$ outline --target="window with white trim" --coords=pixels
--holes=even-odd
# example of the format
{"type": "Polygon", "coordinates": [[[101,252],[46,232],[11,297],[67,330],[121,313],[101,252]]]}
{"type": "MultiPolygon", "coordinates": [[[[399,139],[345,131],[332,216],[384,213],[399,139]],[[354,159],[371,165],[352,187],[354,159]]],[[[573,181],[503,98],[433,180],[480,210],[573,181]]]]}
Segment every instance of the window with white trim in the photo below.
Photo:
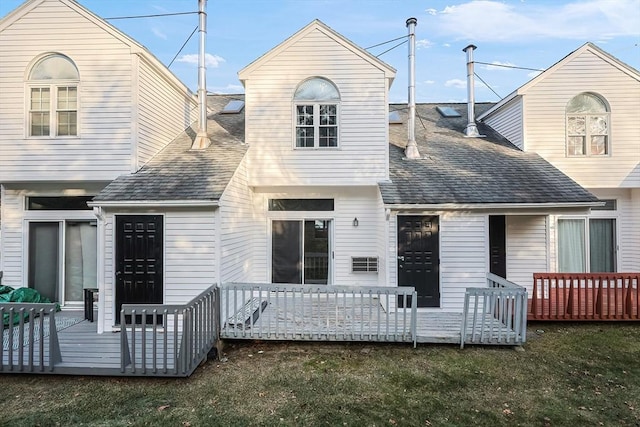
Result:
{"type": "Polygon", "coordinates": [[[558,254],[558,272],[577,273],[589,272],[593,273],[616,272],[617,245],[616,238],[616,220],[612,218],[562,218],[557,220],[558,254]]]}
{"type": "Polygon", "coordinates": [[[610,114],[607,104],[603,99],[596,95],[591,93],[582,93],[571,99],[566,108],[567,156],[602,156],[610,154],[610,145],[609,130],[610,114]]]}
{"type": "Polygon", "coordinates": [[[334,148],[338,146],[338,119],[340,95],[335,85],[327,79],[319,77],[315,77],[302,82],[298,87],[294,95],[295,141],[295,148],[334,148]]]}
{"type": "Polygon", "coordinates": [[[73,61],[64,55],[53,53],[45,56],[35,63],[30,71],[27,83],[28,99],[28,135],[32,137],[78,136],[78,95],[79,73],[73,61]]]}

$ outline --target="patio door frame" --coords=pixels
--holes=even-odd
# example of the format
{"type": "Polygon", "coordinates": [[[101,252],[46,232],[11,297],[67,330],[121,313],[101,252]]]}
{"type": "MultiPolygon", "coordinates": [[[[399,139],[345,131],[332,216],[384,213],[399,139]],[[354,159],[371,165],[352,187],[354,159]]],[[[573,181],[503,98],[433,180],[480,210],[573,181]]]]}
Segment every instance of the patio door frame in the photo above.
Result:
{"type": "MultiPolygon", "coordinates": [[[[56,292],[59,297],[60,306],[67,307],[73,306],[82,307],[83,300],[66,301],[66,288],[65,284],[66,270],[65,256],[66,244],[66,230],[67,222],[82,222],[93,223],[97,226],[97,220],[92,211],[87,214],[82,211],[68,211],[63,219],[59,213],[51,213],[57,211],[25,211],[23,241],[23,273],[24,281],[28,286],[30,271],[30,245],[31,241],[30,230],[32,223],[58,223],[58,255],[57,288],[56,292]]],[[[96,246],[96,253],[100,249],[96,246]]],[[[96,266],[96,274],[98,274],[97,264],[96,266]]]]}
{"type": "Polygon", "coordinates": [[[271,212],[268,221],[267,263],[268,273],[268,281],[273,284],[273,255],[272,251],[273,239],[273,221],[296,221],[302,223],[302,241],[301,243],[303,252],[302,255],[303,262],[302,271],[302,284],[304,284],[304,221],[328,221],[329,225],[328,236],[328,268],[327,285],[334,284],[335,267],[334,258],[334,240],[335,218],[325,214],[328,212],[318,212],[318,215],[315,215],[311,212],[304,212],[304,215],[296,215],[289,211],[283,212],[271,212]]]}

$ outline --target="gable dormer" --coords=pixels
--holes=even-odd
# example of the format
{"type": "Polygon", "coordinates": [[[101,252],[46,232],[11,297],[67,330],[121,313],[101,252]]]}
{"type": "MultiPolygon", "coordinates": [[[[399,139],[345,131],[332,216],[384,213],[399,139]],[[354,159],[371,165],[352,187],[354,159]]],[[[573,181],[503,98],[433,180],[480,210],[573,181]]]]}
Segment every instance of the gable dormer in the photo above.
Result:
{"type": "Polygon", "coordinates": [[[373,185],[388,178],[388,131],[387,118],[388,90],[395,76],[395,70],[337,33],[317,19],[239,72],[239,77],[246,89],[246,141],[250,146],[249,154],[250,186],[351,185],[373,185]]]}

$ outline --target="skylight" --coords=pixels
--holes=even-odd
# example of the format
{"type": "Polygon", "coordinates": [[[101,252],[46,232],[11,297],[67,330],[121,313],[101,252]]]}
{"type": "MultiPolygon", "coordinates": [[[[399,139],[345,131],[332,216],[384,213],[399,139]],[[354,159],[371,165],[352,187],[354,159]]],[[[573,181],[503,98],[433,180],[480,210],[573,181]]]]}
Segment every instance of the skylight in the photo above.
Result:
{"type": "Polygon", "coordinates": [[[244,109],[245,102],[241,100],[233,100],[229,101],[221,112],[223,114],[236,114],[242,111],[243,107],[244,109]]]}
{"type": "Polygon", "coordinates": [[[388,119],[390,124],[402,124],[402,120],[398,111],[391,111],[389,114],[388,119]]]}
{"type": "Polygon", "coordinates": [[[460,113],[453,108],[452,107],[444,106],[437,106],[436,108],[439,113],[444,117],[461,117],[460,113]]]}

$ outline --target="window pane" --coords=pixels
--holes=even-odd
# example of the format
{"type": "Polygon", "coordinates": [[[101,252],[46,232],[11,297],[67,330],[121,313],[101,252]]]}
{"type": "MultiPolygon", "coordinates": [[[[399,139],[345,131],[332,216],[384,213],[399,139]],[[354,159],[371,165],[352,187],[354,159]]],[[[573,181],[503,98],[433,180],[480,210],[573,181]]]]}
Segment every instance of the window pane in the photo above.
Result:
{"type": "Polygon", "coordinates": [[[313,109],[313,105],[297,105],[297,125],[306,126],[313,126],[314,122],[313,117],[314,114],[313,109]]]}
{"type": "Polygon", "coordinates": [[[569,155],[585,155],[585,137],[579,136],[569,136],[568,139],[568,145],[567,150],[569,155]]]}
{"type": "Polygon", "coordinates": [[[334,211],[334,199],[269,199],[269,211],[334,211]]]}
{"type": "Polygon", "coordinates": [[[330,221],[318,220],[306,220],[304,224],[304,280],[305,284],[328,284],[329,260],[329,225],[330,221]]]}
{"type": "Polygon", "coordinates": [[[337,107],[334,105],[320,105],[320,125],[337,125],[337,107]]]}
{"type": "Polygon", "coordinates": [[[586,135],[586,117],[582,116],[574,116],[572,117],[568,117],[568,135],[586,135]]]}
{"type": "Polygon", "coordinates": [[[77,114],[74,110],[74,112],[58,112],[57,114],[58,126],[57,135],[65,136],[77,134],[77,114]]]}
{"type": "Polygon", "coordinates": [[[318,130],[320,130],[319,147],[337,147],[337,127],[323,127],[318,130]]]}
{"type": "Polygon", "coordinates": [[[48,111],[50,107],[50,92],[49,88],[31,88],[31,108],[29,108],[33,111],[48,111]]]}
{"type": "Polygon", "coordinates": [[[585,228],[584,220],[578,219],[562,219],[558,221],[558,272],[585,272],[585,228]]]}
{"type": "Polygon", "coordinates": [[[616,268],[615,249],[616,245],[615,232],[615,219],[590,219],[589,225],[590,249],[590,270],[592,273],[607,272],[615,272],[616,268]]]}
{"type": "Polygon", "coordinates": [[[48,136],[50,132],[49,119],[49,112],[30,112],[31,124],[31,131],[30,135],[35,136],[48,136]]]}
{"type": "Polygon", "coordinates": [[[272,223],[272,283],[293,283],[298,284],[302,283],[302,262],[301,221],[274,220],[272,223]]]}
{"type": "Polygon", "coordinates": [[[331,82],[323,78],[312,78],[301,83],[297,89],[294,96],[294,100],[304,100],[321,101],[338,100],[340,99],[338,90],[331,82]]]}
{"type": "Polygon", "coordinates": [[[91,210],[91,208],[87,206],[87,202],[92,200],[94,196],[64,196],[62,197],[27,197],[27,210],[91,210]]]}
{"type": "Polygon", "coordinates": [[[589,130],[590,134],[595,135],[604,135],[608,134],[607,118],[603,116],[590,116],[589,130]]]}
{"type": "Polygon", "coordinates": [[[83,301],[83,288],[93,288],[97,287],[97,231],[96,222],[73,222],[69,221],[66,223],[65,242],[65,301],[83,301]]]}
{"type": "Polygon", "coordinates": [[[314,147],[314,127],[298,127],[296,130],[296,147],[314,147]]]}
{"type": "Polygon", "coordinates": [[[608,111],[605,104],[601,99],[594,95],[585,93],[576,96],[571,100],[567,106],[566,110],[567,114],[586,113],[603,113],[608,111]]]}
{"type": "Polygon", "coordinates": [[[77,88],[73,87],[58,87],[57,104],[57,109],[62,110],[72,110],[76,109],[77,105],[77,88]]]}
{"type": "Polygon", "coordinates": [[[28,286],[35,289],[44,296],[52,301],[60,301],[58,293],[59,273],[59,222],[29,222],[28,275],[28,286]]]}
{"type": "Polygon", "coordinates": [[[590,149],[592,155],[604,155],[608,154],[607,143],[607,136],[591,136],[591,145],[590,149]]]}
{"type": "Polygon", "coordinates": [[[38,62],[33,68],[30,74],[30,80],[49,80],[53,79],[62,80],[79,80],[79,75],[77,69],[70,59],[62,55],[49,55],[38,62]]]}

